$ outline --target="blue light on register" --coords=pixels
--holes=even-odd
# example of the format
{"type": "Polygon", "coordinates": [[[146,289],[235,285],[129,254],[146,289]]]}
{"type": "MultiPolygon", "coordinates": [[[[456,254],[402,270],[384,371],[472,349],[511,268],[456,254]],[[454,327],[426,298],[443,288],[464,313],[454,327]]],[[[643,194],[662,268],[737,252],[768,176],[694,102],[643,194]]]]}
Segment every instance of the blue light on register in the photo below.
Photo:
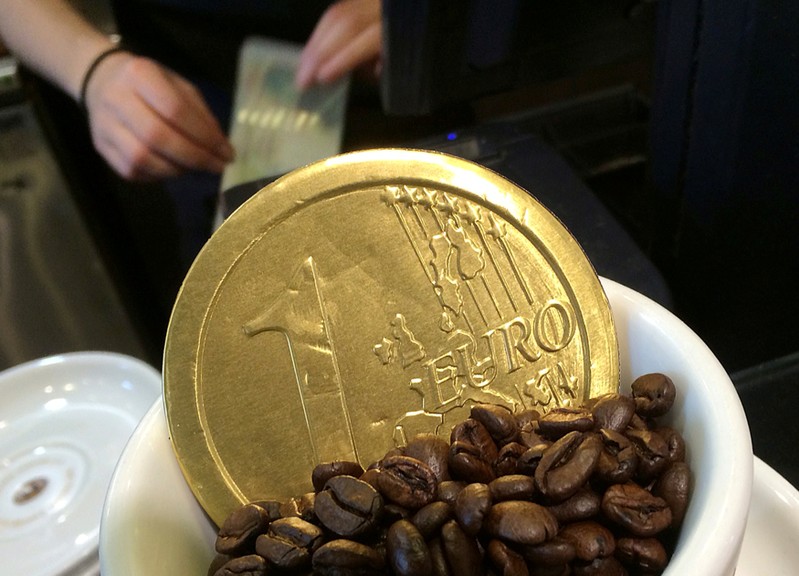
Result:
{"type": "Polygon", "coordinates": [[[452,141],[456,139],[458,135],[457,136],[457,132],[451,132],[447,134],[447,140],[452,141]]]}

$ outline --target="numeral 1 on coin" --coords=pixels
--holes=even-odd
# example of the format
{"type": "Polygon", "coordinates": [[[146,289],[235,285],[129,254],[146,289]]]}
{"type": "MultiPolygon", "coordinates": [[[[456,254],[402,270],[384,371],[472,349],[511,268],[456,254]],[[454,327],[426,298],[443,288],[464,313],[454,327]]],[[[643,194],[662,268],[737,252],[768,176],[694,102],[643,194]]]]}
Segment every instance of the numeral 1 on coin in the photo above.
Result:
{"type": "Polygon", "coordinates": [[[285,336],[304,415],[315,462],[345,459],[357,461],[357,451],[355,447],[351,424],[335,352],[329,331],[330,323],[327,315],[314,260],[310,256],[296,271],[285,291],[272,302],[263,313],[243,325],[245,335],[252,337],[265,332],[279,332],[285,336]]]}

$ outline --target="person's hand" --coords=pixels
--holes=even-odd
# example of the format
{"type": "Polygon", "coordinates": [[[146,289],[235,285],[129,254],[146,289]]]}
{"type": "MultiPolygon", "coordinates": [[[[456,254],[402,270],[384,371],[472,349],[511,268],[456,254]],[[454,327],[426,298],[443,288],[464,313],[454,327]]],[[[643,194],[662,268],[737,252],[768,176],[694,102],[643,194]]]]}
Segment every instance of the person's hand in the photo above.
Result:
{"type": "Polygon", "coordinates": [[[304,89],[316,83],[323,84],[332,83],[349,72],[358,69],[363,70],[375,78],[379,72],[382,28],[380,0],[341,0],[328,8],[318,22],[301,55],[295,82],[299,88],[304,89]]]}
{"type": "Polygon", "coordinates": [[[197,89],[182,77],[151,60],[126,52],[119,52],[108,57],[99,66],[89,80],[85,101],[94,146],[116,172],[125,178],[135,180],[155,180],[177,175],[189,170],[200,170],[220,173],[234,155],[234,150],[197,89]]]}

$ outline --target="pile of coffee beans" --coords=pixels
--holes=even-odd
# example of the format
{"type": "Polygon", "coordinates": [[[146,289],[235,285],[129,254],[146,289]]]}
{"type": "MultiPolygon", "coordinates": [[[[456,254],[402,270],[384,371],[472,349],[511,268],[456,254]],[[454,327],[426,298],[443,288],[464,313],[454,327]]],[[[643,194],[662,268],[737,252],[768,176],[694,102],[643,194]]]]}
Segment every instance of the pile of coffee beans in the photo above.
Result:
{"type": "Polygon", "coordinates": [[[449,442],[435,435],[421,435],[364,470],[358,463],[341,461],[319,464],[312,472],[313,491],[288,501],[251,502],[234,511],[220,528],[209,576],[285,574],[351,576],[390,574],[398,576],[450,575],[459,576],[490,574],[513,576],[657,575],[665,569],[688,503],[691,473],[685,461],[685,442],[676,430],[656,424],[674,403],[675,387],[669,376],[652,372],[633,381],[631,395],[609,394],[593,400],[583,408],[557,408],[544,415],[531,411],[515,414],[500,405],[477,404],[471,410],[469,418],[453,427],[449,442]]]}

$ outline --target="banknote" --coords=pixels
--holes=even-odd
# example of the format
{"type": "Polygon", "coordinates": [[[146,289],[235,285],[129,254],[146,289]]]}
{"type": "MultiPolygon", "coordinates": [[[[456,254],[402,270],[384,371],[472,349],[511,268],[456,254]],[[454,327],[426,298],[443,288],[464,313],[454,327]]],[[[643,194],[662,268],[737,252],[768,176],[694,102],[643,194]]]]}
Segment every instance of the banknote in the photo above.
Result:
{"type": "Polygon", "coordinates": [[[230,124],[230,138],[237,152],[236,160],[229,164],[222,177],[221,191],[252,180],[281,175],[296,168],[340,152],[349,86],[349,78],[344,78],[329,86],[314,86],[303,91],[296,88],[294,81],[302,46],[259,37],[251,37],[246,40],[240,52],[234,101],[230,124]]]}

